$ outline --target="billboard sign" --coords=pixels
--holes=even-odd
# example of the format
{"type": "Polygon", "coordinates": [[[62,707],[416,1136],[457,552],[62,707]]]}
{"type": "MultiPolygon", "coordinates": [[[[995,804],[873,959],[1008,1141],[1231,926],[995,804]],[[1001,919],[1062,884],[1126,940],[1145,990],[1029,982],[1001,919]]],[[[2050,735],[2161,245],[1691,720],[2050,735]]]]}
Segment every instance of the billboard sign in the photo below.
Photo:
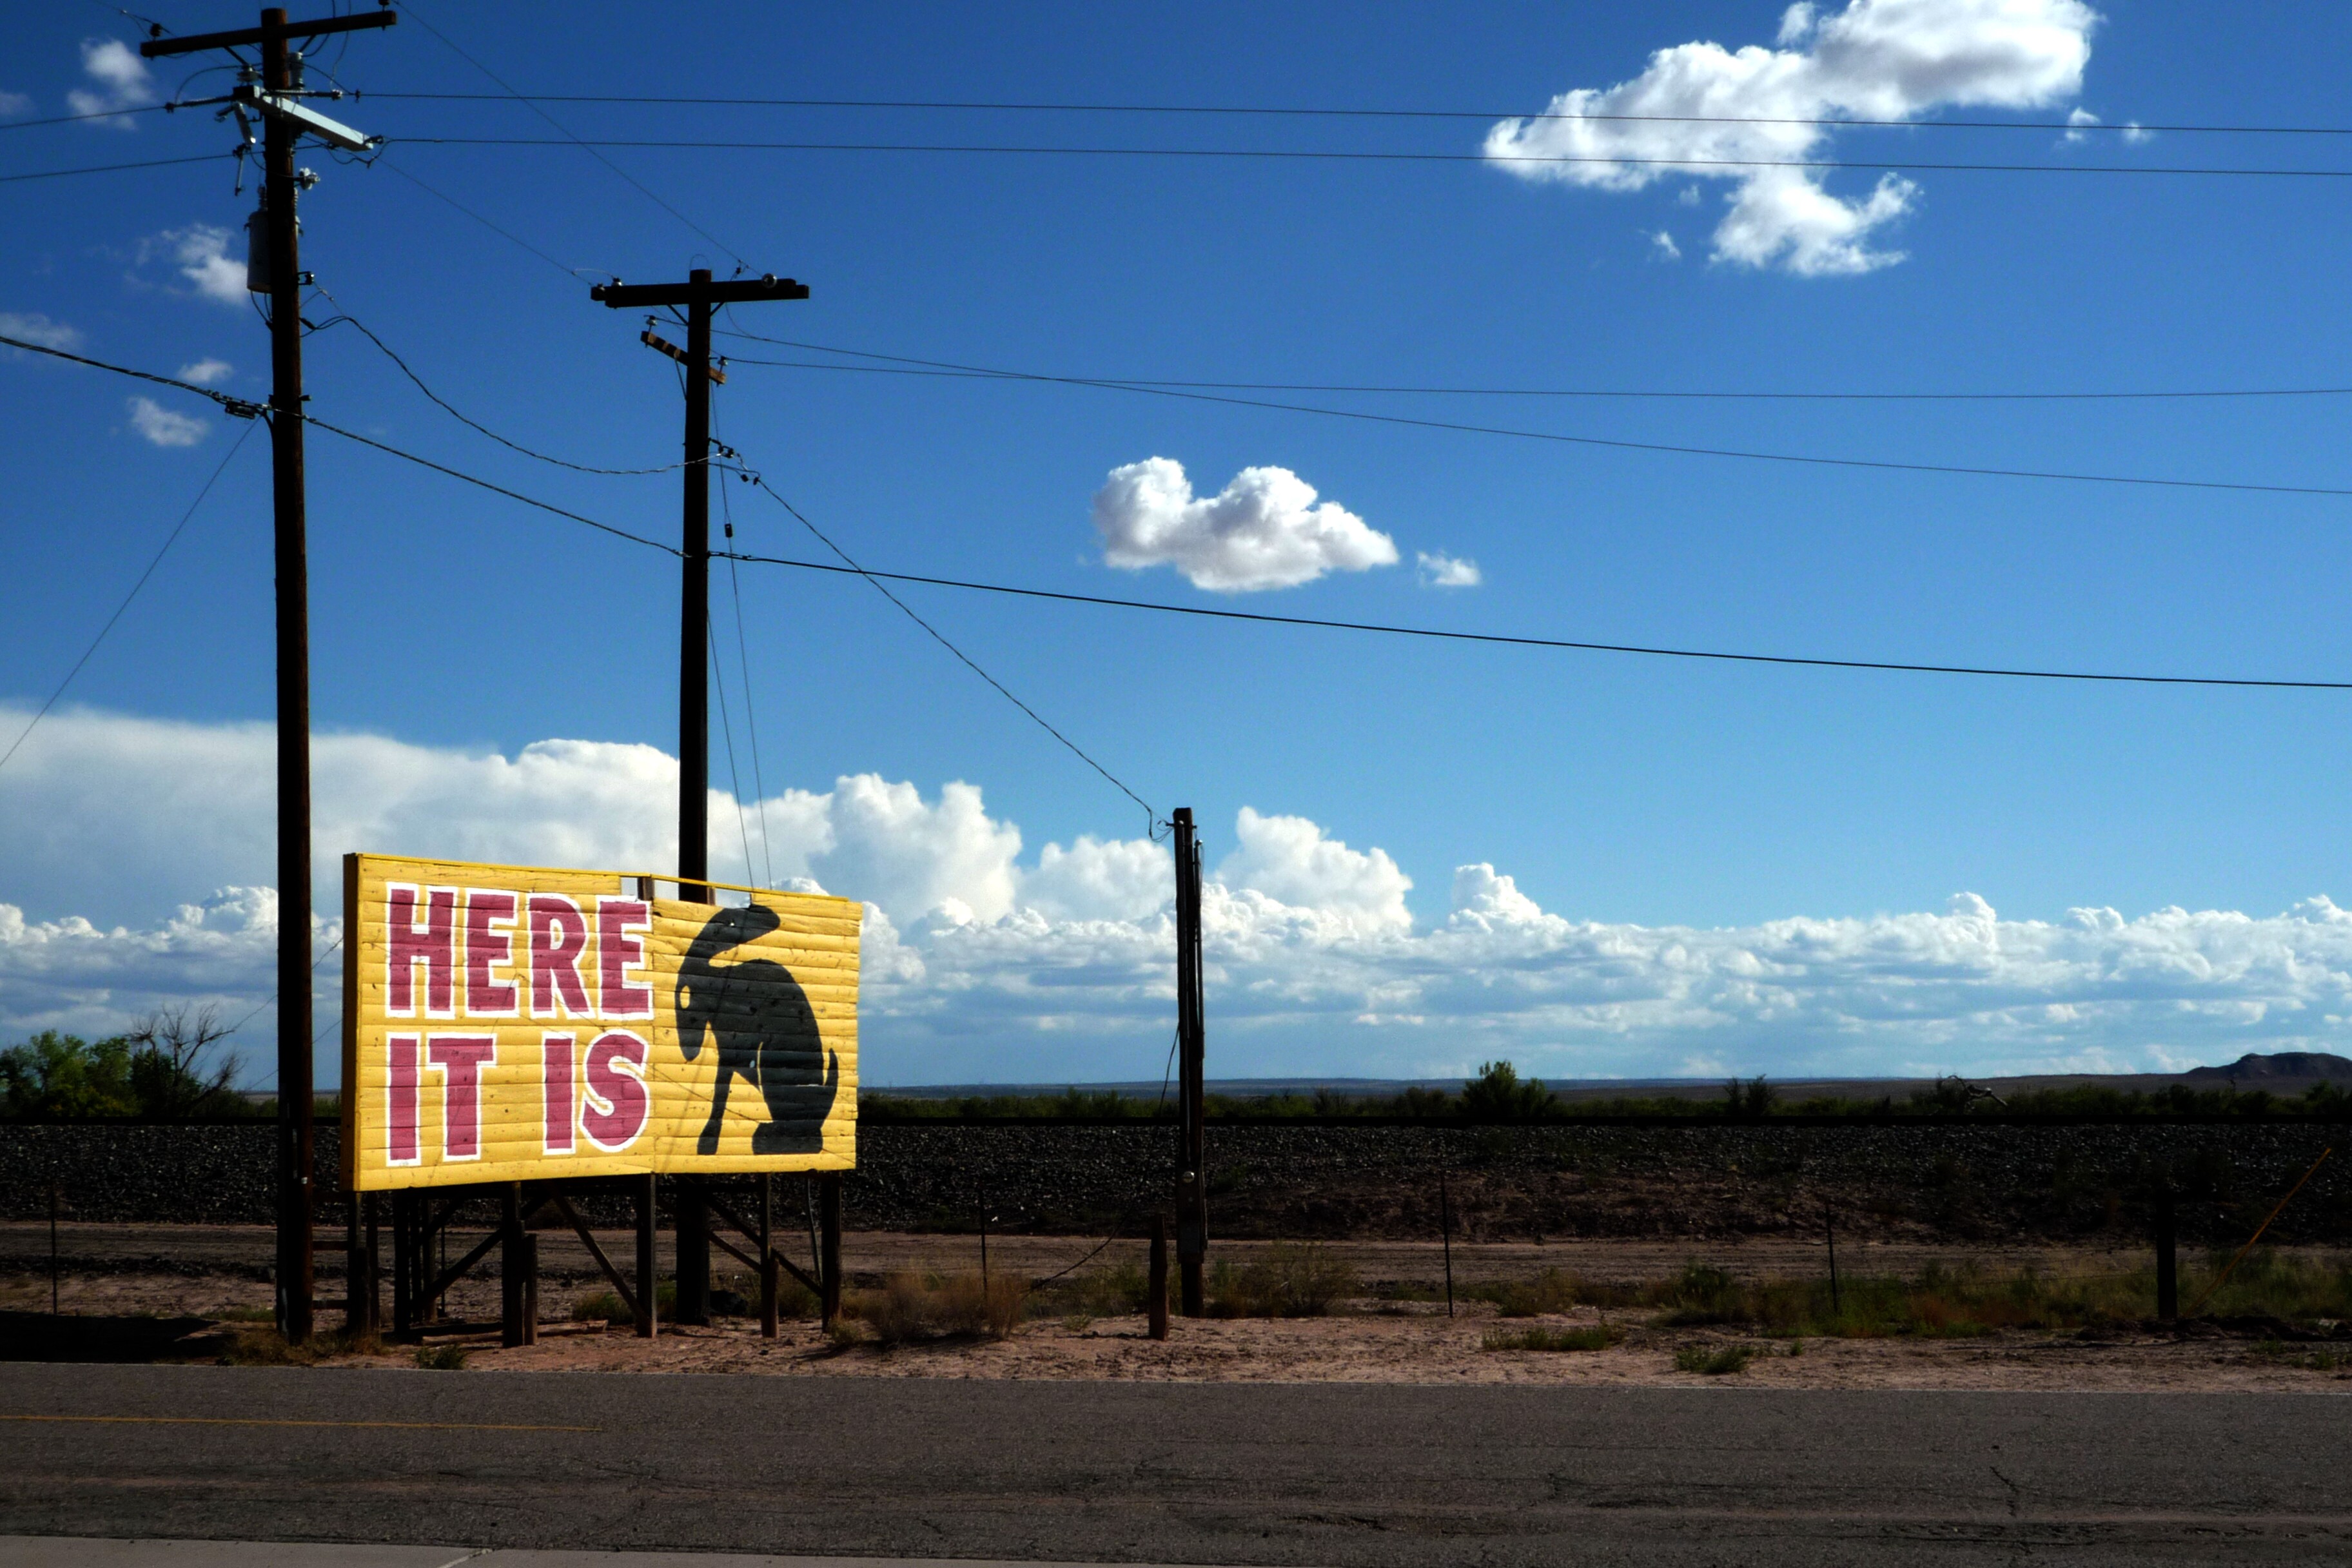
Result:
{"type": "Polygon", "coordinates": [[[749,901],[718,905],[647,897],[650,881],[619,874],[353,855],[346,856],[342,1152],[346,1186],[356,1190],[650,1173],[849,1170],[855,1163],[859,902],[830,896],[735,889],[749,901]]]}

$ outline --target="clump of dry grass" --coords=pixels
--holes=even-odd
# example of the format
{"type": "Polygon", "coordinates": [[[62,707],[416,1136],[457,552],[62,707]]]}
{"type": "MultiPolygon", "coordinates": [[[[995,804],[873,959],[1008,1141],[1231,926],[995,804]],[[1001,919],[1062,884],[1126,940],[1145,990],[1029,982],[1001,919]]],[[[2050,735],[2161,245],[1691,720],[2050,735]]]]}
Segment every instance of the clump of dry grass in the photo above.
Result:
{"type": "Polygon", "coordinates": [[[1676,1351],[1675,1364],[1677,1371],[1710,1376],[1734,1374],[1744,1372],[1756,1354],[1752,1348],[1741,1344],[1718,1347],[1687,1346],[1676,1351]]]}
{"type": "Polygon", "coordinates": [[[1258,1317],[1288,1318],[1328,1315],[1339,1303],[1360,1293],[1361,1286],[1356,1269],[1329,1247],[1318,1244],[1277,1243],[1238,1268],[1229,1259],[1220,1260],[1212,1270],[1208,1285],[1208,1315],[1220,1318],[1258,1317]]]}
{"type": "Polygon", "coordinates": [[[1481,1350],[1490,1352],[1520,1351],[1551,1352],[1597,1352],[1610,1348],[1623,1339],[1623,1330],[1605,1324],[1591,1327],[1551,1329],[1538,1326],[1520,1331],[1489,1330],[1481,1340],[1481,1350]]]}
{"type": "Polygon", "coordinates": [[[998,1275],[985,1280],[974,1273],[929,1277],[906,1270],[887,1277],[880,1289],[858,1293],[844,1302],[844,1313],[863,1321],[876,1342],[886,1347],[946,1338],[983,1338],[1002,1340],[1011,1337],[1025,1315],[1029,1288],[1026,1280],[998,1275]]]}

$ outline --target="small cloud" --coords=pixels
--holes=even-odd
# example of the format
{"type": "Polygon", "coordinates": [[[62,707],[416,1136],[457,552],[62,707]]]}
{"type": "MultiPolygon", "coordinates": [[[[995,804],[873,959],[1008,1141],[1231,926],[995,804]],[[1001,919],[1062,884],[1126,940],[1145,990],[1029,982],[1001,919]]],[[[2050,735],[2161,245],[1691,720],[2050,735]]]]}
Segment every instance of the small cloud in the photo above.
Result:
{"type": "Polygon", "coordinates": [[[0,312],[0,333],[51,348],[70,349],[81,342],[81,332],[68,324],[55,321],[39,312],[0,312]]]}
{"type": "Polygon", "coordinates": [[[1650,235],[1650,238],[1654,248],[1664,259],[1677,260],[1681,258],[1682,253],[1670,232],[1662,229],[1650,235]]]}
{"type": "Polygon", "coordinates": [[[1423,585],[1440,588],[1466,588],[1479,585],[1483,581],[1483,574],[1475,561],[1452,556],[1442,552],[1422,552],[1416,553],[1420,576],[1423,585]]]}
{"type": "Polygon", "coordinates": [[[201,385],[211,385],[224,380],[233,373],[234,367],[226,362],[214,357],[206,357],[192,363],[182,365],[177,374],[179,379],[194,383],[201,385]]]}
{"type": "Polygon", "coordinates": [[[203,421],[163,407],[145,396],[135,395],[129,399],[131,425],[141,436],[153,445],[163,447],[188,447],[202,442],[208,430],[203,421]]]}
{"type": "Polygon", "coordinates": [[[11,91],[0,90],[0,117],[12,117],[30,114],[34,109],[34,100],[27,95],[11,91]]]}
{"type": "Polygon", "coordinates": [[[229,231],[220,226],[198,223],[184,228],[163,231],[154,241],[142,243],[141,258],[144,261],[159,245],[168,250],[173,265],[199,296],[225,305],[242,306],[248,300],[244,263],[228,256],[229,231]]]}
{"type": "MultiPolygon", "coordinates": [[[[99,85],[100,90],[78,89],[69,92],[67,99],[73,112],[83,115],[120,115],[120,111],[150,104],[155,100],[152,79],[146,65],[131,47],[118,40],[89,40],[81,45],[84,71],[99,85]]],[[[127,118],[113,118],[103,122],[124,131],[135,130],[135,122],[127,118]]]]}
{"type": "Polygon", "coordinates": [[[2134,121],[2126,121],[2122,132],[2122,140],[2128,144],[2137,144],[2152,140],[2157,133],[2134,121]]]}
{"type": "Polygon", "coordinates": [[[1685,207],[1696,207],[1700,205],[1701,196],[1699,189],[1696,184],[1685,186],[1676,195],[1677,204],[1685,207]]]}
{"type": "Polygon", "coordinates": [[[2069,128],[2063,134],[2064,142],[2079,144],[2088,140],[2084,128],[2103,123],[2098,116],[2078,107],[2069,113],[2066,122],[2069,128]]]}
{"type": "Polygon", "coordinates": [[[1181,462],[1156,457],[1114,469],[1093,500],[1093,519],[1103,538],[1105,563],[1129,571],[1171,563],[1197,587],[1221,592],[1245,592],[1299,585],[1334,571],[1363,571],[1398,562],[1394,541],[1334,501],[1318,501],[1316,489],[1287,468],[1268,466],[1244,468],[1215,497],[1198,499],[1181,462]]]}

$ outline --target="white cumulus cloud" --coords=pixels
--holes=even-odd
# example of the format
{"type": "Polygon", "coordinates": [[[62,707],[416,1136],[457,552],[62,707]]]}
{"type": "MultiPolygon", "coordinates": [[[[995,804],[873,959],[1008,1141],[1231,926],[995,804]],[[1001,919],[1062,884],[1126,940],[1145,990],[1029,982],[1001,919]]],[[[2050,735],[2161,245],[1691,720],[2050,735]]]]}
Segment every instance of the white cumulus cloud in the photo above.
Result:
{"type": "Polygon", "coordinates": [[[1475,561],[1441,552],[1418,552],[1417,561],[1421,580],[1425,585],[1442,588],[1466,588],[1479,585],[1483,581],[1483,574],[1475,561]]]}
{"type": "Polygon", "coordinates": [[[1245,468],[1214,498],[1197,499],[1181,462],[1157,457],[1114,469],[1093,500],[1093,519],[1103,538],[1106,563],[1132,571],[1171,563],[1196,586],[1226,593],[1297,586],[1333,571],[1363,571],[1399,561],[1394,541],[1336,502],[1318,500],[1317,489],[1286,468],[1245,468]]]}
{"type": "Polygon", "coordinates": [[[1627,193],[1665,179],[1717,178],[1732,183],[1727,210],[1713,238],[1717,259],[1810,276],[1864,273],[1903,258],[1879,244],[1878,235],[1914,207],[1919,187],[1890,174],[1860,196],[1832,195],[1816,169],[1674,167],[1676,161],[1791,161],[1820,157],[1832,128],[1807,121],[1839,119],[1911,120],[1947,107],[2027,110],[2060,102],[2079,91],[2098,15],[2080,0],[1853,0],[1833,14],[1802,4],[1784,11],[1775,47],[1692,42],[1655,51],[1642,75],[1607,89],[1577,89],[1552,99],[1542,118],[1507,119],[1490,130],[1486,156],[1521,177],[1627,193]]]}
{"type": "MultiPolygon", "coordinates": [[[[68,102],[75,114],[117,116],[121,111],[155,101],[154,84],[148,67],[132,47],[118,40],[85,40],[81,47],[83,70],[97,85],[96,90],[77,88],[68,94],[68,102]]],[[[100,122],[125,131],[136,130],[136,121],[128,117],[110,118],[100,122]]]]}
{"type": "MultiPolygon", "coordinates": [[[[1214,1072],[1439,1077],[1500,1055],[1546,1077],[1656,1076],[1688,1071],[1866,1076],[2075,1070],[2173,1070],[2254,1050],[2352,1048],[2352,913],[2316,895],[2276,914],[2083,907],[2051,921],[2004,918],[1984,898],[1963,892],[1941,910],[1714,928],[1596,921],[1554,914],[1491,861],[1454,868],[1444,909],[1415,911],[1413,879],[1381,847],[1349,843],[1309,817],[1242,807],[1226,831],[1204,822],[1211,869],[1202,906],[1214,1072]]],[[[869,1081],[1066,1080],[1150,1076],[1162,1061],[1173,1005],[1172,880],[1165,845],[1086,837],[1027,852],[1019,826],[991,816],[978,786],[952,783],[928,795],[910,784],[859,773],[764,802],[777,875],[866,900],[860,1017],[869,1081]]],[[[269,999],[278,904],[269,888],[272,738],[268,725],[179,723],[71,710],[47,721],[0,778],[0,1045],[44,1026],[112,1033],[161,1003],[211,1003],[233,1019],[269,999]]],[[[504,756],[353,734],[315,741],[321,1024],[340,982],[336,858],[344,848],[656,871],[671,863],[675,764],[651,746],[545,741],[504,756]]],[[[725,880],[743,879],[732,799],[713,792],[712,868],[725,880]]],[[[266,1008],[240,1037],[251,1050],[271,1037],[266,1008]]],[[[0,733],[14,733],[28,714],[0,710],[0,733]]]]}
{"type": "Polygon", "coordinates": [[[233,373],[234,367],[228,363],[215,357],[207,357],[182,366],[177,373],[178,378],[203,385],[211,385],[226,379],[233,373]]]}
{"type": "MultiPolygon", "coordinates": [[[[83,336],[77,329],[38,312],[0,312],[0,333],[51,348],[70,349],[79,345],[83,336]]],[[[21,354],[22,351],[9,350],[10,354],[21,354]]]]}
{"type": "Polygon", "coordinates": [[[169,249],[173,265],[199,296],[218,303],[241,307],[248,301],[244,262],[228,255],[229,231],[216,226],[196,223],[184,228],[163,231],[158,238],[169,249]]]}
{"type": "Polygon", "coordinates": [[[138,434],[152,444],[163,447],[187,447],[200,443],[207,433],[208,426],[200,419],[163,407],[146,396],[135,395],[127,400],[131,421],[138,434]]]}
{"type": "Polygon", "coordinates": [[[0,89],[0,117],[16,117],[30,114],[35,107],[34,100],[26,94],[0,89]]]}

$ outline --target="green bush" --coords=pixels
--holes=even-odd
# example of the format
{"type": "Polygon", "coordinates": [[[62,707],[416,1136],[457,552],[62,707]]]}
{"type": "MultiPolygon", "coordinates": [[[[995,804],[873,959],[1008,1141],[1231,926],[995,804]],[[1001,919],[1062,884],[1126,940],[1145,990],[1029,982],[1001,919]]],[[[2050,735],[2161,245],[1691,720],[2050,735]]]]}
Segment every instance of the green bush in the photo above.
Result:
{"type": "Polygon", "coordinates": [[[1748,1346],[1733,1345],[1712,1349],[1700,1346],[1685,1347],[1675,1352],[1675,1365],[1678,1372],[1711,1376],[1731,1374],[1745,1372],[1756,1352],[1748,1346]]]}
{"type": "Polygon", "coordinates": [[[453,1371],[462,1370],[467,1363],[468,1352],[463,1345],[447,1344],[437,1346],[419,1346],[415,1354],[416,1365],[426,1370],[453,1371]]]}

